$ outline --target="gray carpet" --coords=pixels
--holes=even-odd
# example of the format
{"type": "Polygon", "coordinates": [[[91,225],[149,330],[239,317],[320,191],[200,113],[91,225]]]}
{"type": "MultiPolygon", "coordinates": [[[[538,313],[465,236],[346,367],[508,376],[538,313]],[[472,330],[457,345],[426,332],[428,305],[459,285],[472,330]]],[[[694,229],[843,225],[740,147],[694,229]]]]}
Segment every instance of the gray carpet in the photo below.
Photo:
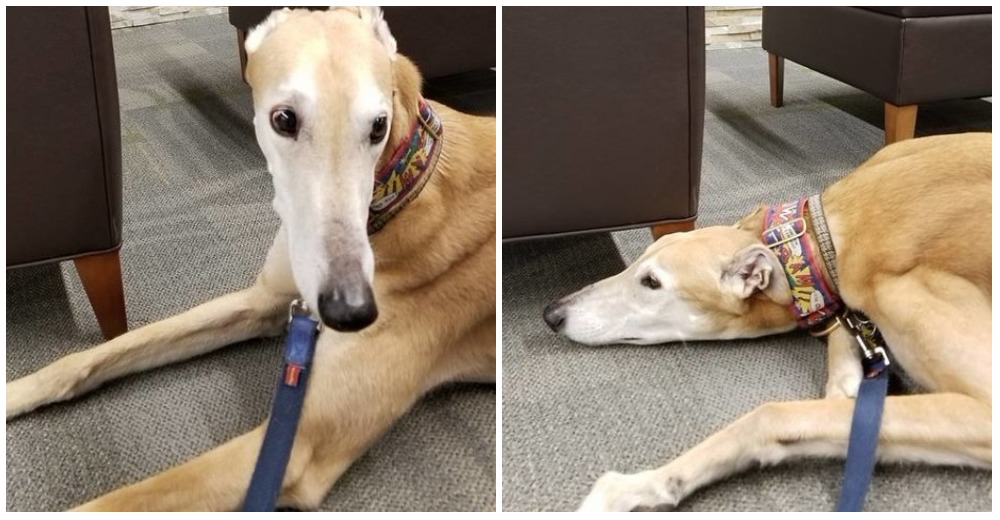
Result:
{"type": "MultiPolygon", "coordinates": [[[[253,134],[250,90],[240,79],[235,32],[223,15],[114,31],[122,114],[124,186],[124,243],[121,252],[129,325],[132,329],[167,317],[211,298],[249,285],[259,268],[279,222],[269,206],[273,190],[253,134]]],[[[267,415],[280,361],[280,339],[245,342],[198,359],[120,380],[73,402],[51,406],[7,424],[7,510],[62,510],[186,460],[254,427],[267,415]]],[[[427,396],[346,473],[323,504],[324,510],[496,510],[496,393],[493,385],[462,385],[440,389],[427,396]]],[[[7,271],[6,380],[27,374],[64,355],[98,344],[102,336],[71,264],[7,271]]],[[[491,91],[479,97],[465,93],[459,101],[473,108],[493,110],[496,95],[491,91]]]]}
{"type": "MultiPolygon", "coordinates": [[[[574,509],[596,479],[607,470],[633,472],[662,465],[758,405],[770,401],[820,397],[825,383],[824,345],[802,333],[755,340],[644,346],[583,347],[557,336],[544,325],[540,315],[546,303],[618,271],[638,256],[651,241],[647,229],[503,245],[503,278],[502,507],[505,511],[574,509]]],[[[730,224],[760,201],[774,202],[816,192],[841,176],[882,146],[881,102],[850,87],[788,62],[786,67],[785,106],[778,110],[769,106],[766,55],[761,49],[715,50],[707,53],[707,105],[699,226],[730,224]]],[[[830,461],[812,461],[774,468],[756,469],[700,491],[679,506],[683,510],[832,510],[840,486],[841,464],[830,461]]],[[[992,473],[972,470],[894,465],[877,468],[867,505],[870,510],[991,510],[992,473]]],[[[991,103],[980,100],[921,105],[917,134],[991,129],[991,103]]]]}

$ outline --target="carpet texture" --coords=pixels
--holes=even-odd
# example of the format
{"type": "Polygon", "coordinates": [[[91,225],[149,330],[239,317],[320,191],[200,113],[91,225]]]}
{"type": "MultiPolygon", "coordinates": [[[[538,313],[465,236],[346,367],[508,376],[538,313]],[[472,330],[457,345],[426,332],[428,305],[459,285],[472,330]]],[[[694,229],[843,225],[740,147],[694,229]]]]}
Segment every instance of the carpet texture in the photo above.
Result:
{"type": "MultiPolygon", "coordinates": [[[[159,25],[117,30],[114,35],[122,117],[124,188],[124,243],[121,254],[130,330],[163,319],[214,297],[248,286],[254,279],[279,223],[269,204],[274,191],[253,134],[251,91],[240,79],[235,31],[224,16],[212,16],[159,25]]],[[[244,342],[193,360],[116,381],[75,401],[49,406],[7,424],[7,510],[63,510],[182,462],[258,425],[268,413],[280,362],[280,338],[244,342]]],[[[496,510],[496,393],[493,385],[457,385],[433,391],[350,468],[323,503],[323,510],[496,510]]],[[[7,271],[7,381],[32,372],[65,355],[101,343],[100,332],[71,263],[7,271]]],[[[477,92],[451,87],[440,90],[462,93],[446,101],[466,110],[493,112],[496,87],[477,92]]]]}
{"type": "MultiPolygon", "coordinates": [[[[618,272],[652,243],[648,230],[643,229],[503,245],[502,509],[506,511],[575,509],[598,476],[609,470],[633,472],[663,465],[765,401],[820,398],[825,384],[825,345],[802,333],[752,340],[641,346],[584,347],[556,335],[540,319],[545,305],[590,283],[618,272]]],[[[699,226],[731,224],[761,201],[776,202],[821,191],[882,146],[882,104],[878,99],[790,62],[786,62],[785,107],[776,110],[768,104],[767,55],[760,49],[708,51],[705,135],[699,226]]],[[[833,510],[840,486],[841,462],[810,461],[773,468],[755,469],[699,491],[680,505],[681,510],[833,510]]],[[[893,465],[877,468],[867,503],[867,510],[991,510],[992,477],[989,471],[893,465]]],[[[921,105],[917,135],[991,129],[991,104],[983,99],[921,105]]]]}

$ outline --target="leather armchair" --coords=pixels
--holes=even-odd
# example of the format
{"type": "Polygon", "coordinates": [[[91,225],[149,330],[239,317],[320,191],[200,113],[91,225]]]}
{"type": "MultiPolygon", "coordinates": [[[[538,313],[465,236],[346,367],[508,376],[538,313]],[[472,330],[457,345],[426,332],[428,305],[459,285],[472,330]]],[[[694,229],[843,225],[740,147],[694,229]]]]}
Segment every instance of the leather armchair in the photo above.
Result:
{"type": "MultiPolygon", "coordinates": [[[[496,11],[494,7],[406,7],[383,7],[384,16],[397,43],[399,50],[416,64],[425,80],[454,75],[471,71],[490,69],[496,63],[495,28],[496,11]]],[[[236,28],[241,62],[241,69],[245,72],[246,60],[244,44],[246,32],[264,20],[271,11],[280,7],[230,7],[228,11],[230,23],[236,28]]]]}
{"type": "Polygon", "coordinates": [[[947,7],[767,7],[763,9],[762,46],[769,54],[771,104],[776,107],[783,105],[783,62],[786,58],[879,97],[885,102],[885,144],[914,137],[918,103],[991,96],[992,21],[991,7],[947,7]]]}
{"type": "Polygon", "coordinates": [[[118,93],[108,8],[85,7],[31,8],[7,7],[7,77],[17,79],[7,82],[7,269],[73,259],[105,337],[111,338],[126,331],[126,318],[118,250],[122,241],[122,172],[118,93]]]}
{"type": "Polygon", "coordinates": [[[704,8],[663,7],[657,8],[507,8],[503,9],[504,102],[503,125],[503,239],[511,240],[646,226],[653,227],[654,235],[693,228],[697,215],[704,123],[705,69],[704,8]]]}

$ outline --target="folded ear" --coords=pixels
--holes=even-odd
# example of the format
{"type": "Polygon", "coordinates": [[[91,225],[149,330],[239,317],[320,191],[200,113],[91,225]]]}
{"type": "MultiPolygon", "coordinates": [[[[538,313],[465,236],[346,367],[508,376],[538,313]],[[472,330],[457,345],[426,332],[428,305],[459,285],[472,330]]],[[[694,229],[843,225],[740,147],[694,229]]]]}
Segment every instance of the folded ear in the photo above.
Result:
{"type": "Polygon", "coordinates": [[[791,296],[789,285],[780,262],[772,251],[762,244],[754,244],[743,249],[735,254],[730,264],[724,267],[722,278],[723,289],[730,291],[737,296],[744,299],[748,298],[756,292],[760,291],[777,303],[789,303],[791,296]]]}
{"type": "Polygon", "coordinates": [[[362,19],[368,21],[372,26],[377,39],[385,46],[390,56],[394,58],[397,52],[397,44],[389,29],[388,25],[384,19],[382,10],[378,7],[371,6],[361,7],[362,15],[362,19]]]}
{"type": "Polygon", "coordinates": [[[741,218],[734,226],[738,229],[751,230],[751,231],[759,229],[763,226],[763,217],[767,207],[765,204],[758,204],[751,213],[741,218]]]}
{"type": "Polygon", "coordinates": [[[265,20],[250,30],[245,39],[244,47],[248,55],[253,54],[258,49],[265,38],[279,25],[286,20],[291,11],[288,7],[278,10],[273,10],[265,20]]]}
{"type": "Polygon", "coordinates": [[[342,9],[348,10],[355,13],[363,21],[371,26],[378,41],[380,41],[386,49],[390,57],[394,58],[397,51],[397,44],[389,29],[388,25],[384,19],[382,10],[376,6],[360,6],[356,7],[331,7],[331,10],[342,9]]]}

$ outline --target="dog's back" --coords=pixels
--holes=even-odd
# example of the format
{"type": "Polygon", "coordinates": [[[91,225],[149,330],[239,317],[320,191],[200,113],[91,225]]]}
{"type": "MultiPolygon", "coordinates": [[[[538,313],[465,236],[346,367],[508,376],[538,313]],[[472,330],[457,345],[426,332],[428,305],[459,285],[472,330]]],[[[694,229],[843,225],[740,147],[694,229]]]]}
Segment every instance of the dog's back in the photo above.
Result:
{"type": "Polygon", "coordinates": [[[870,284],[876,277],[900,275],[918,268],[959,276],[991,296],[991,211],[992,141],[990,132],[938,136],[905,141],[884,148],[850,175],[827,189],[823,196],[824,205],[833,230],[837,236],[838,265],[846,286],[870,284]]]}

